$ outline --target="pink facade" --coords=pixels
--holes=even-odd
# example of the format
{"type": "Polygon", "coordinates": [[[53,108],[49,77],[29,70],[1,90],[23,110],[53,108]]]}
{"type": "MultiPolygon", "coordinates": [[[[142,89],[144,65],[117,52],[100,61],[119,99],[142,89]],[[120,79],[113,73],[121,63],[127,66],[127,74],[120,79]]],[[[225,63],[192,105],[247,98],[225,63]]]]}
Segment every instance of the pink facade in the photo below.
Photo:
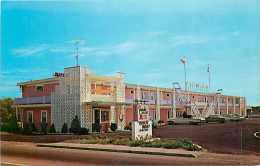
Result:
{"type": "Polygon", "coordinates": [[[41,85],[28,85],[22,86],[22,96],[25,97],[31,97],[46,96],[50,96],[52,92],[54,92],[55,87],[59,84],[55,82],[54,83],[50,83],[41,85]],[[38,86],[38,90],[37,88],[38,86]]]}

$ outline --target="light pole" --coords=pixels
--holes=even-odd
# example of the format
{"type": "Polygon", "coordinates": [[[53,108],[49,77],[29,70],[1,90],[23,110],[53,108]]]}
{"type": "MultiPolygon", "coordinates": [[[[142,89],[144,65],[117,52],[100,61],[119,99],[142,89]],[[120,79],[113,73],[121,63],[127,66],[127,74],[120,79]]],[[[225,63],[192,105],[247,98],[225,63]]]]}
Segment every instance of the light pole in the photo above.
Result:
{"type": "Polygon", "coordinates": [[[186,66],[187,60],[185,56],[184,57],[180,59],[181,63],[183,63],[184,67],[184,74],[185,88],[185,92],[184,92],[186,97],[184,98],[186,98],[185,105],[185,112],[187,115],[187,106],[188,102],[187,87],[187,79],[186,70],[186,66]]]}
{"type": "Polygon", "coordinates": [[[186,66],[187,60],[185,56],[179,60],[183,63],[184,67],[184,74],[185,88],[185,93],[187,90],[187,79],[186,70],[186,66]]]}

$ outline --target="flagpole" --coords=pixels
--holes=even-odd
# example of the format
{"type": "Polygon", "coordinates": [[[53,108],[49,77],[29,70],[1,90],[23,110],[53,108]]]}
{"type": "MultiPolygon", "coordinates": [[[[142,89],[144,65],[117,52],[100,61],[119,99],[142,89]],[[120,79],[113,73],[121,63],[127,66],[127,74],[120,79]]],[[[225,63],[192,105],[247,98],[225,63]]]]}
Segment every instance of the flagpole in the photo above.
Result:
{"type": "Polygon", "coordinates": [[[211,77],[210,68],[210,64],[208,64],[208,88],[210,92],[211,84],[211,77]]]}

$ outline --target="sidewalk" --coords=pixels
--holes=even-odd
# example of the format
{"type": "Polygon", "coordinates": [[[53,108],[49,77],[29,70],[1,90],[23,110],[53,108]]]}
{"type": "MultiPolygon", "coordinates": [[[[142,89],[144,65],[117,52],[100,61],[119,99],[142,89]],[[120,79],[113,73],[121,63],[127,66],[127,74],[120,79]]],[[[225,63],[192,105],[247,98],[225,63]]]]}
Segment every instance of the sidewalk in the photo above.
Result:
{"type": "Polygon", "coordinates": [[[49,143],[47,144],[37,144],[38,147],[44,147],[63,148],[72,149],[87,150],[100,151],[115,152],[128,153],[143,154],[158,155],[173,156],[188,157],[192,157],[194,158],[198,156],[200,152],[188,151],[181,149],[169,149],[159,148],[139,147],[133,147],[118,145],[112,145],[104,144],[106,145],[100,144],[86,144],[66,143],[49,143]]]}

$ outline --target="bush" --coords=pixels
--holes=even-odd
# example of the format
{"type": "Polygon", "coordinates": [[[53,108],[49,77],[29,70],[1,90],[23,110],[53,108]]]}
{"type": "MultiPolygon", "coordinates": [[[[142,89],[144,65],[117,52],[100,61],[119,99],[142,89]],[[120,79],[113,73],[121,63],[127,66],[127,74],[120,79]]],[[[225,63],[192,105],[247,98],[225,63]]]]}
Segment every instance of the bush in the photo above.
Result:
{"type": "Polygon", "coordinates": [[[56,130],[54,125],[53,123],[50,127],[49,132],[50,133],[56,133],[56,130]]]}
{"type": "Polygon", "coordinates": [[[30,123],[25,123],[24,126],[22,133],[22,134],[31,135],[33,131],[33,125],[34,127],[33,123],[28,122],[30,123]]]}
{"type": "Polygon", "coordinates": [[[47,134],[47,128],[48,124],[46,122],[42,122],[41,125],[41,131],[40,129],[41,133],[46,134],[47,134]]]}
{"type": "Polygon", "coordinates": [[[128,125],[127,123],[124,128],[124,130],[132,130],[132,123],[130,121],[128,125]]]}
{"type": "Polygon", "coordinates": [[[98,123],[93,123],[92,126],[92,131],[95,132],[100,132],[101,125],[98,123]]]}
{"type": "Polygon", "coordinates": [[[115,123],[111,123],[111,127],[110,127],[112,131],[116,131],[117,127],[117,124],[115,123]]]}
{"type": "Polygon", "coordinates": [[[9,120],[1,126],[1,131],[5,131],[15,133],[19,133],[21,129],[18,125],[17,122],[16,118],[15,116],[11,116],[9,120]]]}
{"type": "Polygon", "coordinates": [[[76,134],[83,135],[87,135],[89,131],[87,128],[81,128],[79,132],[76,134]]]}
{"type": "Polygon", "coordinates": [[[152,125],[153,130],[155,128],[157,128],[157,126],[155,122],[153,120],[152,125]]]}
{"type": "Polygon", "coordinates": [[[62,127],[61,133],[68,133],[68,128],[67,123],[64,123],[62,127]]]}
{"type": "Polygon", "coordinates": [[[70,132],[76,134],[80,133],[81,128],[80,123],[80,122],[77,115],[76,115],[74,119],[72,120],[71,125],[70,132]]]}

